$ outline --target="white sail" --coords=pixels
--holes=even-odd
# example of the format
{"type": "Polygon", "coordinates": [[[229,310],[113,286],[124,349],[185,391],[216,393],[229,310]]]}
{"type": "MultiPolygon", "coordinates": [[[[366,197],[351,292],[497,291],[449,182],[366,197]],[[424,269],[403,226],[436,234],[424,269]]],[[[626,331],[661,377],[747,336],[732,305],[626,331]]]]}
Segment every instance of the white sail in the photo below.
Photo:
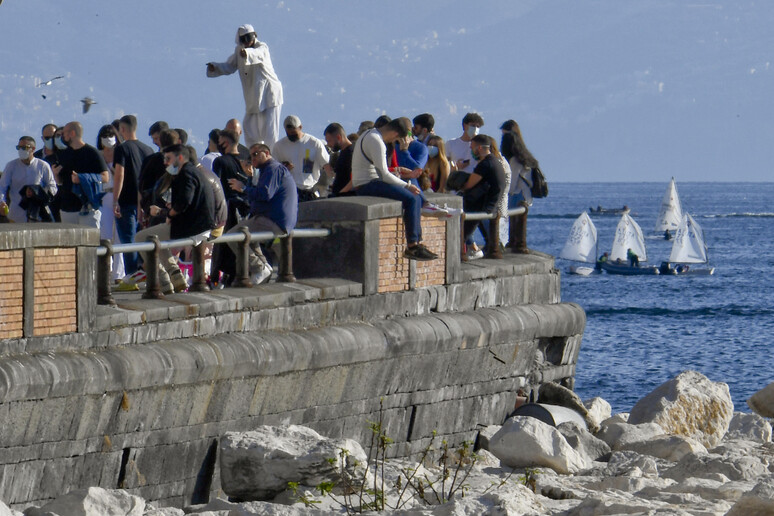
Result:
{"type": "Polygon", "coordinates": [[[656,222],[655,228],[655,232],[662,233],[666,230],[676,230],[681,222],[682,216],[682,210],[674,178],[672,178],[664,195],[656,222]]]}
{"type": "Polygon", "coordinates": [[[669,261],[673,263],[707,263],[707,250],[704,240],[702,229],[690,215],[686,213],[683,217],[676,233],[669,261]]]}
{"type": "Polygon", "coordinates": [[[571,229],[566,242],[559,256],[561,258],[574,261],[593,263],[596,261],[597,246],[597,231],[595,226],[588,214],[584,211],[575,221],[571,229]]]}
{"type": "Polygon", "coordinates": [[[619,260],[626,261],[628,249],[631,249],[638,257],[640,261],[647,261],[647,255],[645,247],[644,237],[640,226],[626,213],[622,215],[617,227],[610,256],[611,261],[619,260]]]}

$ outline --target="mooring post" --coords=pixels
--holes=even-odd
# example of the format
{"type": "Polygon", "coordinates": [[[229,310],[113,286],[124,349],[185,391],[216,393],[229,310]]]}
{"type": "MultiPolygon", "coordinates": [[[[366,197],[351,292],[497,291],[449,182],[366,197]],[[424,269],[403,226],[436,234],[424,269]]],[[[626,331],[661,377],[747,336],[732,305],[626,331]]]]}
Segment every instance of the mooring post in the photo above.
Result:
{"type": "Polygon", "coordinates": [[[252,250],[250,245],[251,243],[251,235],[249,229],[245,225],[239,229],[243,235],[244,239],[243,241],[239,243],[238,250],[236,257],[236,277],[232,286],[248,288],[253,286],[250,277],[249,257],[252,250]]]}
{"type": "Polygon", "coordinates": [[[97,284],[98,296],[97,303],[103,305],[115,305],[116,303],[111,293],[111,261],[113,254],[111,241],[103,238],[99,244],[107,249],[105,255],[98,257],[97,268],[97,284]]]}
{"type": "Polygon", "coordinates": [[[159,272],[160,250],[161,243],[157,235],[151,235],[149,239],[154,246],[154,250],[146,254],[147,259],[144,265],[146,276],[146,289],[142,296],[145,299],[163,299],[164,295],[161,291],[160,285],[159,272]]]}

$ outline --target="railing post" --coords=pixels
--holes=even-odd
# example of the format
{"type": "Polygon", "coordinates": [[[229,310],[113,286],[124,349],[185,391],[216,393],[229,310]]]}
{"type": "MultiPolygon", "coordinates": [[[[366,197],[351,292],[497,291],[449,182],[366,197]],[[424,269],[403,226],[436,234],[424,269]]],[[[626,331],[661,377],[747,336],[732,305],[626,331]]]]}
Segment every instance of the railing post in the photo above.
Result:
{"type": "Polygon", "coordinates": [[[206,277],[204,269],[205,261],[205,257],[207,245],[207,241],[203,241],[192,248],[193,281],[189,291],[194,291],[198,292],[209,291],[210,289],[206,281],[206,277]]]}
{"type": "Polygon", "coordinates": [[[503,255],[500,246],[500,238],[499,234],[500,230],[500,217],[498,212],[495,218],[490,220],[489,243],[489,248],[487,254],[487,258],[499,259],[503,259],[503,255]]]}
{"type": "Polygon", "coordinates": [[[296,280],[293,271],[292,242],[292,235],[287,235],[287,236],[280,238],[281,248],[280,269],[278,278],[280,282],[295,282],[296,280]]]}
{"type": "Polygon", "coordinates": [[[236,254],[236,277],[233,283],[234,286],[247,288],[253,286],[249,275],[250,271],[249,262],[249,257],[252,250],[250,246],[251,238],[249,227],[243,226],[240,230],[244,236],[244,240],[239,243],[238,250],[236,254]]]}
{"type": "Polygon", "coordinates": [[[467,262],[468,260],[465,238],[465,225],[466,215],[463,210],[460,215],[460,238],[461,262],[467,262]]]}
{"type": "Polygon", "coordinates": [[[142,296],[145,299],[163,299],[164,296],[160,289],[159,272],[160,247],[161,243],[157,235],[151,235],[149,239],[154,244],[154,250],[147,254],[147,259],[144,264],[146,275],[146,289],[142,296]]]}
{"type": "Polygon", "coordinates": [[[107,249],[104,256],[98,257],[97,270],[97,284],[98,296],[97,303],[103,305],[115,305],[116,303],[111,293],[111,259],[113,255],[111,241],[106,239],[102,239],[99,244],[107,249]]]}
{"type": "Polygon", "coordinates": [[[519,207],[524,207],[524,213],[512,216],[509,225],[509,241],[508,245],[513,253],[518,253],[525,254],[529,252],[526,241],[528,206],[524,201],[519,202],[519,207]]]}

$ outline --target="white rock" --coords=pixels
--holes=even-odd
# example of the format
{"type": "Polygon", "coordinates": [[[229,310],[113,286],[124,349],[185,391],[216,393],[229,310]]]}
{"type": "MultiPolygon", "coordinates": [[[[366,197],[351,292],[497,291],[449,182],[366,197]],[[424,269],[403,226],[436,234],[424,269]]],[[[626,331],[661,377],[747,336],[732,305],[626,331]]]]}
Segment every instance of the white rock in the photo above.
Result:
{"type": "Polygon", "coordinates": [[[706,449],[702,444],[695,440],[688,437],[674,435],[670,436],[659,436],[643,441],[639,441],[627,442],[620,445],[618,449],[629,450],[645,455],[649,455],[673,462],[677,462],[685,456],[689,454],[698,454],[707,453],[706,449]]]}
{"type": "Polygon", "coordinates": [[[607,475],[614,476],[642,476],[657,477],[659,474],[659,465],[657,460],[652,457],[639,454],[633,451],[614,451],[611,456],[604,470],[607,475]]]}
{"type": "Polygon", "coordinates": [[[329,516],[333,514],[342,514],[339,512],[332,512],[328,510],[295,506],[290,506],[275,504],[268,502],[253,501],[239,504],[227,513],[228,516],[329,516]]]}
{"type": "Polygon", "coordinates": [[[774,418],[774,383],[772,383],[752,395],[747,401],[747,405],[756,413],[764,417],[770,418],[774,418]]]}
{"type": "Polygon", "coordinates": [[[52,513],[63,516],[142,516],[145,509],[145,502],[142,498],[130,494],[123,490],[107,490],[96,486],[85,489],[73,491],[56,499],[40,508],[38,514],[52,513]]]}
{"type": "Polygon", "coordinates": [[[1,501],[0,502],[0,516],[16,516],[17,514],[23,516],[23,513],[19,513],[18,511],[14,511],[9,508],[6,504],[1,501]]]}
{"type": "Polygon", "coordinates": [[[490,451],[501,460],[504,465],[515,468],[536,466],[549,467],[560,473],[575,473],[590,466],[589,461],[571,447],[557,429],[534,418],[528,417],[516,416],[508,419],[501,429],[490,439],[490,451]]]}
{"type": "Polygon", "coordinates": [[[751,414],[739,412],[735,412],[731,420],[725,439],[741,439],[754,441],[764,443],[771,442],[772,436],[772,426],[768,421],[758,414],[751,414]]]}
{"type": "Polygon", "coordinates": [[[478,445],[480,449],[485,450],[489,450],[489,444],[491,437],[499,431],[501,427],[500,425],[489,425],[479,431],[478,441],[478,445]]]}
{"type": "Polygon", "coordinates": [[[566,512],[566,516],[587,516],[610,515],[639,514],[654,514],[687,515],[690,513],[677,509],[670,504],[653,500],[648,500],[636,497],[630,494],[619,491],[609,491],[602,493],[596,493],[574,508],[566,512]]]}
{"type": "Polygon", "coordinates": [[[227,433],[220,441],[221,484],[224,492],[230,496],[243,500],[256,500],[272,498],[287,489],[289,482],[298,482],[302,484],[315,486],[324,481],[339,481],[342,464],[347,470],[352,471],[356,463],[365,465],[367,458],[362,448],[356,441],[349,439],[326,439],[313,430],[301,426],[291,425],[287,427],[263,426],[254,431],[241,433],[227,433]],[[341,457],[341,449],[349,451],[346,458],[341,457]]]}
{"type": "Polygon", "coordinates": [[[597,436],[605,442],[614,450],[624,449],[627,443],[646,441],[665,434],[663,427],[655,423],[645,423],[636,425],[623,422],[605,422],[597,436]]]}
{"type": "Polygon", "coordinates": [[[632,409],[628,423],[635,424],[650,422],[658,423],[667,433],[692,437],[709,449],[722,439],[726,432],[733,414],[733,404],[727,383],[713,382],[697,371],[686,371],[664,383],[639,401],[632,409]]]}
{"type": "Polygon", "coordinates": [[[687,455],[674,466],[663,472],[662,476],[682,482],[689,478],[704,478],[717,479],[718,474],[731,480],[753,480],[768,474],[768,468],[766,463],[762,462],[761,458],[756,456],[723,456],[712,453],[704,455],[687,455]]]}
{"type": "Polygon", "coordinates": [[[769,516],[774,514],[774,479],[769,477],[755,486],[750,492],[744,495],[738,500],[727,514],[727,516],[769,516]]]}
{"type": "Polygon", "coordinates": [[[584,401],[584,405],[588,411],[587,415],[588,421],[593,422],[593,427],[600,428],[602,422],[610,418],[612,414],[612,410],[611,406],[607,401],[600,397],[594,397],[594,398],[584,401]]]}
{"type": "Polygon", "coordinates": [[[706,500],[719,500],[736,501],[755,486],[755,482],[743,481],[722,481],[700,478],[690,478],[662,489],[665,491],[677,493],[688,493],[697,495],[706,500]]]}
{"type": "Polygon", "coordinates": [[[561,423],[557,428],[571,446],[574,449],[585,456],[590,461],[598,460],[611,452],[609,445],[600,439],[596,438],[585,428],[573,421],[561,423]]]}
{"type": "Polygon", "coordinates": [[[608,424],[621,422],[624,423],[628,423],[629,417],[629,413],[619,413],[611,416],[607,419],[602,422],[603,426],[608,424]]]}
{"type": "Polygon", "coordinates": [[[186,514],[182,509],[170,507],[165,507],[161,508],[153,508],[144,512],[142,516],[183,516],[186,514]]]}

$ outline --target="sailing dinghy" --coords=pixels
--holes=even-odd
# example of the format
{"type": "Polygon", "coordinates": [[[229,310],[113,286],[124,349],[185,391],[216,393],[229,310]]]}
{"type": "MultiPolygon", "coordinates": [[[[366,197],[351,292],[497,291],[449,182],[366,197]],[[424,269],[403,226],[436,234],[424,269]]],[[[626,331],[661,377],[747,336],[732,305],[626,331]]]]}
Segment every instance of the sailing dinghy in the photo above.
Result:
{"type": "Polygon", "coordinates": [[[703,230],[690,214],[685,213],[677,230],[669,260],[670,264],[678,264],[674,269],[677,275],[712,275],[714,272],[714,267],[710,267],[696,268],[690,265],[697,264],[702,264],[706,265],[708,261],[707,247],[705,243],[703,230]]]}
{"type": "Polygon", "coordinates": [[[617,226],[613,244],[609,259],[601,264],[601,268],[610,274],[625,275],[655,275],[659,274],[658,268],[651,266],[633,266],[629,264],[627,252],[630,248],[637,255],[640,261],[647,261],[647,254],[645,246],[644,237],[640,227],[629,214],[623,214],[617,226]]]}
{"type": "Polygon", "coordinates": [[[680,200],[678,194],[674,177],[671,180],[662,200],[654,231],[657,233],[665,233],[667,230],[672,231],[676,230],[680,224],[682,217],[682,209],[680,200]]]}
{"type": "MultiPolygon", "coordinates": [[[[583,212],[574,222],[564,246],[559,257],[570,261],[586,263],[595,263],[597,254],[597,232],[596,227],[587,213],[583,212]]],[[[568,273],[586,276],[592,274],[595,270],[593,267],[574,265],[569,266],[568,273]]]]}

